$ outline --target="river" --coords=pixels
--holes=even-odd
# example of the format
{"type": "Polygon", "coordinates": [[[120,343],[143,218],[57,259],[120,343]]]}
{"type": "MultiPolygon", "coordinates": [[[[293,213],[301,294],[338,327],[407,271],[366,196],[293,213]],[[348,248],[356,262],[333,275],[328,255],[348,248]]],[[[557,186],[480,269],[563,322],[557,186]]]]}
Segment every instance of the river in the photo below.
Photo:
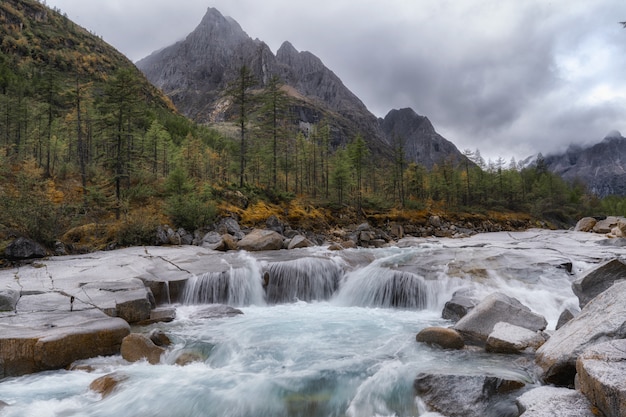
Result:
{"type": "Polygon", "coordinates": [[[139,333],[161,328],[174,344],[157,366],[142,362],[130,364],[118,357],[100,357],[79,362],[82,370],[59,370],[0,380],[0,399],[10,405],[0,411],[1,417],[142,417],[269,417],[292,416],[321,417],[430,416],[413,392],[413,381],[418,373],[448,369],[464,374],[487,372],[497,375],[513,375],[532,386],[537,381],[527,365],[506,355],[491,355],[478,350],[446,351],[415,343],[415,334],[426,326],[448,326],[453,323],[441,318],[442,308],[456,290],[468,290],[480,298],[495,291],[507,293],[546,318],[552,330],[562,309],[578,305],[570,286],[573,280],[607,258],[626,256],[623,248],[600,245],[598,236],[572,232],[532,231],[478,235],[470,239],[406,239],[393,248],[349,250],[335,253],[322,248],[252,254],[244,253],[212,254],[225,268],[198,275],[189,281],[182,301],[175,304],[177,316],[173,322],[132,329],[139,333]],[[92,381],[113,371],[125,376],[115,392],[103,399],[88,388],[92,381]],[[244,314],[221,318],[203,318],[202,310],[210,303],[224,303],[239,308],[244,314]],[[192,352],[203,359],[182,367],[173,363],[182,352],[192,352]]]}

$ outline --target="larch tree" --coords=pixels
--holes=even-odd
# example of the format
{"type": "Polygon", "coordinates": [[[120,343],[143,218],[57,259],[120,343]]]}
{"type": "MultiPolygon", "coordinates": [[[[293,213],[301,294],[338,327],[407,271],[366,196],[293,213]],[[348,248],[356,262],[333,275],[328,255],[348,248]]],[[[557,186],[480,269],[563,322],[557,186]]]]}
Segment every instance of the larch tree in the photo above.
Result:
{"type": "Polygon", "coordinates": [[[237,77],[234,81],[230,83],[226,91],[226,96],[230,98],[237,111],[237,123],[239,127],[240,139],[239,184],[242,188],[245,181],[246,155],[246,141],[247,125],[251,110],[254,103],[254,98],[251,89],[257,85],[257,81],[253,74],[248,66],[244,65],[239,69],[237,77]]]}

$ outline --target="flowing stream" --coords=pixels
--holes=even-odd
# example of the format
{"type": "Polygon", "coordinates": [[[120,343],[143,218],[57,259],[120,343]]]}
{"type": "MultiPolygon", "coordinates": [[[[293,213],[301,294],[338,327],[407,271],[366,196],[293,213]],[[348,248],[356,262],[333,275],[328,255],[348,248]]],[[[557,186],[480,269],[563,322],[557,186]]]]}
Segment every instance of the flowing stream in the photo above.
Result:
{"type": "Polygon", "coordinates": [[[132,329],[141,333],[160,328],[173,340],[173,346],[157,366],[142,362],[130,364],[118,357],[96,358],[80,362],[81,370],[44,372],[0,381],[0,399],[10,405],[0,410],[1,417],[117,417],[124,416],[177,417],[279,417],[283,416],[324,417],[424,416],[437,414],[425,412],[412,388],[417,373],[449,369],[461,373],[488,372],[498,375],[514,375],[533,385],[534,377],[523,363],[505,355],[490,355],[477,350],[445,351],[415,343],[415,334],[426,326],[448,326],[452,323],[441,318],[441,309],[458,289],[470,291],[479,298],[494,291],[505,292],[546,317],[552,329],[562,309],[578,304],[569,286],[576,277],[613,253],[595,246],[585,249],[578,240],[563,234],[525,234],[478,238],[466,241],[410,241],[402,248],[348,250],[336,254],[320,248],[286,252],[232,255],[225,269],[204,273],[189,281],[173,322],[132,329]],[[125,377],[115,391],[105,398],[89,390],[90,382],[113,371],[125,377]],[[242,310],[242,315],[213,319],[203,318],[202,310],[212,303],[228,304],[242,310]],[[183,353],[190,353],[202,359],[182,367],[174,362],[183,353]],[[571,274],[560,265],[569,262],[573,266],[571,274]]]}

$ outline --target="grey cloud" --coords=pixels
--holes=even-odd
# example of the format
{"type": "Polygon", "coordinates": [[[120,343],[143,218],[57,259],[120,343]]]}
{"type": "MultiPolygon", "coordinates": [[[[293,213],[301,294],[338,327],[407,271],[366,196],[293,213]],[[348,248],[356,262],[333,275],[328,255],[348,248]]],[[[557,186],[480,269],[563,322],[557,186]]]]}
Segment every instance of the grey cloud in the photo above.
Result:
{"type": "Polygon", "coordinates": [[[580,143],[598,140],[613,128],[626,133],[626,122],[619,96],[626,95],[626,80],[623,75],[626,59],[626,31],[617,22],[626,19],[626,7],[621,0],[602,0],[591,3],[585,0],[535,0],[506,2],[487,0],[421,0],[417,2],[402,0],[317,0],[315,7],[288,0],[211,0],[187,0],[180,2],[165,0],[110,0],[98,3],[98,8],[82,0],[48,0],[48,4],[57,5],[84,26],[94,31],[135,60],[182,38],[199,23],[208,6],[214,7],[237,20],[250,36],[264,40],[274,51],[287,39],[298,49],[313,52],[378,116],[384,116],[391,108],[410,107],[430,118],[437,130],[461,148],[480,149],[484,156],[522,158],[531,153],[555,150],[572,142],[580,143]],[[603,83],[615,92],[617,101],[598,100],[594,103],[587,99],[592,89],[603,83]],[[581,74],[564,72],[563,59],[570,56],[580,67],[581,74]],[[604,49],[607,63],[597,62],[604,49]]]}

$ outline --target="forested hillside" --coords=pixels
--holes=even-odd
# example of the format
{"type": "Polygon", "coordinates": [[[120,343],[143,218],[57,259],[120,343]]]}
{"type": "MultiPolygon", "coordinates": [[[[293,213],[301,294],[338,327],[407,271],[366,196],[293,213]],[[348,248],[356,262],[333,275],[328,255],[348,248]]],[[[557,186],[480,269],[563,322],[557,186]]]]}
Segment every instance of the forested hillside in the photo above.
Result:
{"type": "Polygon", "coordinates": [[[245,226],[264,221],[272,213],[295,227],[320,228],[364,220],[417,222],[427,218],[427,213],[468,213],[485,217],[526,215],[565,223],[589,211],[592,203],[582,187],[567,184],[540,165],[520,171],[514,161],[483,161],[478,151],[465,153],[476,164],[442,161],[430,170],[407,161],[402,141],[398,141],[390,158],[371,154],[359,134],[346,146],[332,146],[328,124],[302,126],[293,124],[291,95],[278,78],[260,88],[244,65],[224,93],[230,117],[216,129],[198,125],[179,115],[165,96],[151,85],[129,60],[93,34],[71,22],[66,16],[33,0],[3,0],[0,5],[0,233],[3,241],[22,234],[52,247],[60,240],[70,251],[153,243],[157,226],[164,224],[193,230],[211,226],[217,216],[237,216],[245,226]]]}

